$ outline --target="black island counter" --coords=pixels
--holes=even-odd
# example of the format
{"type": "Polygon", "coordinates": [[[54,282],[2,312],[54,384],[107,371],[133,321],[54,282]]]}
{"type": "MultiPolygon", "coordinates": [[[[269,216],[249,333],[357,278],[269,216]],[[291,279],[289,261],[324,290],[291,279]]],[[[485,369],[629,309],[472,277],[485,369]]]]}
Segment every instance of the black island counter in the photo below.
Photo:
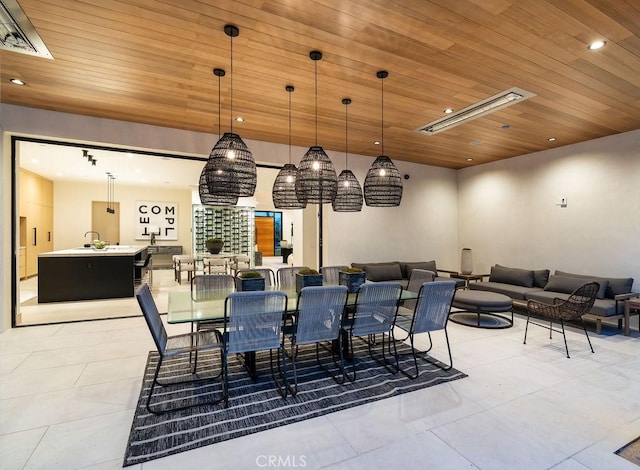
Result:
{"type": "Polygon", "coordinates": [[[93,248],[76,248],[43,253],[38,256],[38,303],[132,297],[135,289],[135,279],[142,276],[141,268],[135,267],[135,262],[144,260],[147,254],[147,246],[123,245],[112,245],[100,250],[93,248]]]}

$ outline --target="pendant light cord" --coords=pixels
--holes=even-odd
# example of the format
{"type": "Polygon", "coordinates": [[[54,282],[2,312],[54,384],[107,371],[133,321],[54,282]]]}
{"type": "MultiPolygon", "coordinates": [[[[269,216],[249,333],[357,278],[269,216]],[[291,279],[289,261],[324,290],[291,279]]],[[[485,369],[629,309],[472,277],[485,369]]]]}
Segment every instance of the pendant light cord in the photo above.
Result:
{"type": "Polygon", "coordinates": [[[222,137],[221,136],[221,77],[222,76],[218,75],[218,138],[222,137]]]}
{"type": "Polygon", "coordinates": [[[345,168],[348,169],[348,103],[345,103],[345,168]]]}
{"type": "Polygon", "coordinates": [[[289,145],[289,164],[291,164],[292,158],[291,159],[292,151],[291,147],[292,145],[292,137],[291,122],[292,118],[291,105],[292,100],[291,95],[292,95],[292,91],[288,91],[288,106],[289,110],[288,117],[288,129],[289,137],[288,141],[289,145]]]}
{"type": "Polygon", "coordinates": [[[317,82],[318,84],[317,75],[317,60],[315,60],[314,63],[315,88],[315,144],[317,147],[318,143],[318,101],[317,97],[318,93],[318,89],[317,82]]]}
{"type": "Polygon", "coordinates": [[[384,78],[381,78],[381,145],[382,155],[384,155],[384,78]]]}
{"type": "Polygon", "coordinates": [[[231,133],[233,133],[233,37],[234,36],[230,35],[230,123],[231,133]]]}

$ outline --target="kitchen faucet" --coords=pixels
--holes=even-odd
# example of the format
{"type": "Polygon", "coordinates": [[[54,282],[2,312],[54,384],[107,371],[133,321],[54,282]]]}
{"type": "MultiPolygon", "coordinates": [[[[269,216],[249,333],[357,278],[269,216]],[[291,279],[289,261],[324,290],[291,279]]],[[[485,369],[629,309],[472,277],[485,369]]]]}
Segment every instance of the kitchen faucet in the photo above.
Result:
{"type": "Polygon", "coordinates": [[[97,235],[97,239],[100,240],[100,233],[96,231],[87,231],[86,233],[85,231],[84,237],[88,236],[87,235],[87,234],[91,234],[92,233],[97,235]]]}

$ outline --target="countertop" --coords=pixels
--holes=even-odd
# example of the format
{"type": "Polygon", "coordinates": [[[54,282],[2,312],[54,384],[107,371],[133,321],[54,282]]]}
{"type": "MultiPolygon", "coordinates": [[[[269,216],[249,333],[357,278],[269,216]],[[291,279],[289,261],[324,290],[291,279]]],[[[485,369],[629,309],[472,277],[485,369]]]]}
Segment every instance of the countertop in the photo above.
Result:
{"type": "Polygon", "coordinates": [[[75,257],[98,256],[133,256],[139,253],[143,250],[147,249],[146,245],[109,245],[103,249],[87,248],[83,247],[47,252],[39,254],[39,257],[75,257]]]}

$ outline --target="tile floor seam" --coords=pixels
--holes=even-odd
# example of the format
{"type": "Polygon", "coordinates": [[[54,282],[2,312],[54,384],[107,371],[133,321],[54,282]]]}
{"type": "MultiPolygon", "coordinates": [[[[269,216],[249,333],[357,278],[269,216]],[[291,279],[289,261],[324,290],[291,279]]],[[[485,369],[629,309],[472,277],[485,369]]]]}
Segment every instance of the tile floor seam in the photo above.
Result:
{"type": "MultiPolygon", "coordinates": [[[[23,470],[27,468],[29,464],[30,460],[31,461],[38,450],[40,446],[44,440],[46,435],[50,432],[50,425],[47,425],[45,430],[40,437],[37,444],[30,453],[29,457],[26,459],[24,464],[22,467],[23,470]]],[[[37,427],[39,428],[35,428],[35,429],[39,429],[42,427],[37,427]]]]}

